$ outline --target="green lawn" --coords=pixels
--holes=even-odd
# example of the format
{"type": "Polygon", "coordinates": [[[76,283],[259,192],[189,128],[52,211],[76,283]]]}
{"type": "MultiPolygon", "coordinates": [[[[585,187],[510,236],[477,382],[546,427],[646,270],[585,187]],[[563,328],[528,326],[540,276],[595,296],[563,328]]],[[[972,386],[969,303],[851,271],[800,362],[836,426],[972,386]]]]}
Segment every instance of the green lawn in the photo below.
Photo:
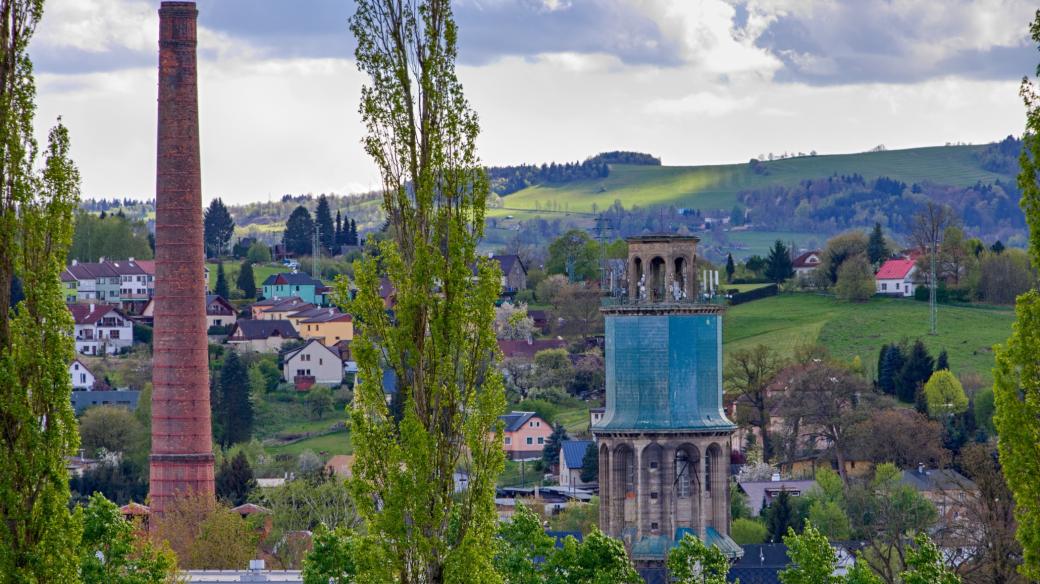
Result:
{"type": "MultiPolygon", "coordinates": [[[[254,279],[258,288],[259,288],[265,279],[271,275],[290,271],[287,267],[277,264],[253,264],[254,279]]],[[[237,261],[228,261],[224,263],[225,275],[228,281],[229,288],[233,290],[237,288],[236,284],[241,262],[237,261]]],[[[216,263],[207,262],[206,267],[210,270],[209,285],[210,292],[215,289],[217,277],[217,267],[216,263]]]]}
{"type": "Polygon", "coordinates": [[[732,290],[736,290],[739,292],[746,292],[771,285],[768,283],[736,284],[732,284],[720,283],[720,288],[727,291],[732,290]]]}
{"type": "Polygon", "coordinates": [[[633,206],[670,205],[703,209],[730,209],[740,191],[771,185],[794,185],[803,179],[857,173],[868,179],[886,176],[908,183],[929,181],[958,186],[970,185],[977,181],[990,182],[1011,177],[985,171],[980,166],[975,154],[985,146],[950,146],[863,153],[794,158],[763,163],[768,174],[755,174],[746,163],[704,166],[640,166],[612,165],[609,176],[603,179],[570,182],[557,186],[535,185],[502,198],[503,209],[488,210],[491,217],[513,216],[519,220],[539,216],[538,210],[553,208],[560,211],[586,212],[605,209],[619,199],[627,209],[633,206]]]}
{"type": "Polygon", "coordinates": [[[310,450],[316,453],[326,452],[329,456],[339,454],[349,454],[353,452],[350,433],[346,429],[337,432],[308,439],[282,446],[269,446],[264,448],[272,455],[285,454],[297,455],[306,450],[310,450]]]}
{"type": "Polygon", "coordinates": [[[1010,334],[1014,315],[1010,309],[938,306],[938,336],[928,335],[928,304],[914,300],[877,298],[862,304],[842,303],[830,297],[807,294],[786,294],[756,301],[729,308],[724,318],[724,352],[729,353],[738,349],[764,344],[789,355],[800,344],[816,342],[822,344],[836,357],[847,360],[859,355],[870,372],[876,367],[877,355],[881,344],[921,338],[935,357],[943,348],[948,351],[952,371],[956,373],[975,372],[990,381],[993,363],[992,346],[1005,341],[1010,334]]]}

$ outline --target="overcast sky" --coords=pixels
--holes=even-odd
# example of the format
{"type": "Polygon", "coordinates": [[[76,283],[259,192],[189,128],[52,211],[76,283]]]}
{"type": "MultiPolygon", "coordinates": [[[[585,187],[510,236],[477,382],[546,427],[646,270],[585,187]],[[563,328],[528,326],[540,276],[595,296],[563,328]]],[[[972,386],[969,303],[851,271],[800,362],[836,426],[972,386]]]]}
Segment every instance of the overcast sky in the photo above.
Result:
{"type": "MultiPolygon", "coordinates": [[[[859,152],[882,143],[891,149],[962,141],[982,144],[1022,130],[1024,115],[1017,93],[1019,79],[1035,70],[1040,57],[1027,35],[1036,3],[1017,0],[457,0],[455,9],[460,28],[460,76],[483,125],[479,151],[486,164],[579,160],[601,151],[623,149],[654,153],[669,165],[739,162],[768,151],[859,152]]],[[[363,81],[352,60],[353,45],[346,23],[354,8],[351,0],[199,0],[200,119],[204,197],[243,203],[289,193],[354,192],[375,186],[378,175],[360,147],[359,89],[363,81]]],[[[38,80],[38,132],[41,138],[59,114],[68,126],[86,197],[154,197],[158,0],[47,0],[44,18],[31,45],[38,80]]]]}

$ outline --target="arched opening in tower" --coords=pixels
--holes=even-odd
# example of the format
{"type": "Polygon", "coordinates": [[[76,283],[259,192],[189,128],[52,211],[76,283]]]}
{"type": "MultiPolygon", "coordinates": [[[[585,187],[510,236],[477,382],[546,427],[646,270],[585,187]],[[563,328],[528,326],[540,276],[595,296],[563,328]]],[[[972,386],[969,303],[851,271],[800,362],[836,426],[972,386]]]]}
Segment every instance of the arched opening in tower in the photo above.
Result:
{"type": "Polygon", "coordinates": [[[674,300],[678,301],[688,297],[690,293],[688,286],[689,279],[688,276],[687,262],[685,258],[681,256],[674,259],[673,281],[669,292],[674,300]]]}
{"type": "Polygon", "coordinates": [[[722,449],[717,443],[713,443],[707,448],[705,457],[706,467],[706,477],[705,490],[708,496],[707,506],[710,511],[707,515],[706,525],[724,534],[728,533],[728,527],[726,502],[727,498],[725,472],[722,457],[722,449]]]}
{"type": "Polygon", "coordinates": [[[656,535],[660,533],[663,523],[661,477],[662,448],[659,444],[653,443],[643,449],[641,458],[642,510],[642,532],[656,535]]]}
{"type": "Polygon", "coordinates": [[[683,444],[677,448],[673,462],[675,479],[673,488],[674,492],[674,517],[675,529],[687,528],[699,530],[700,516],[700,454],[696,446],[689,444],[683,444]]]}
{"type": "Polygon", "coordinates": [[[638,300],[644,298],[646,286],[643,262],[641,258],[637,256],[633,260],[633,264],[631,272],[633,290],[630,292],[631,298],[638,300]]]}
{"type": "Polygon", "coordinates": [[[665,292],[666,276],[665,271],[666,263],[663,258],[658,256],[652,259],[650,263],[649,274],[650,286],[648,287],[652,290],[651,299],[656,302],[662,301],[665,297],[665,292]]]}

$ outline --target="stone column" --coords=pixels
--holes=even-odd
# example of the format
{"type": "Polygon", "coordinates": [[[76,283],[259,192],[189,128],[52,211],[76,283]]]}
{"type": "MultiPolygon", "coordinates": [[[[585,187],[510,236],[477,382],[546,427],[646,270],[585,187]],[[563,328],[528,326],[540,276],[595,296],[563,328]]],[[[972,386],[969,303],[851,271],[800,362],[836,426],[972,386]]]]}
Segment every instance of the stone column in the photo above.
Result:
{"type": "Polygon", "coordinates": [[[598,463],[599,467],[600,500],[599,515],[600,528],[603,533],[610,535],[614,534],[611,528],[610,506],[611,502],[610,475],[610,465],[611,459],[609,447],[606,448],[606,452],[602,451],[605,444],[601,439],[600,444],[600,449],[598,453],[599,459],[598,463]]]}
{"type": "Polygon", "coordinates": [[[667,444],[662,444],[662,460],[660,466],[660,490],[659,501],[662,512],[660,523],[661,531],[665,536],[670,538],[674,536],[675,494],[675,448],[667,444]]]}

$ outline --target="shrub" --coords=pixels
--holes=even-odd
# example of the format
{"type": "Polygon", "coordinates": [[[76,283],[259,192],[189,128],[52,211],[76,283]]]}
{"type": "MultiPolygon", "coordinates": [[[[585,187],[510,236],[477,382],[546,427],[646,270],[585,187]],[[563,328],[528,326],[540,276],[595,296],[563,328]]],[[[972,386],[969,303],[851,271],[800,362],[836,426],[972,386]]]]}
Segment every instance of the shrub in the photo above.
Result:
{"type": "Polygon", "coordinates": [[[743,518],[733,519],[731,530],[731,536],[734,541],[741,545],[758,544],[765,543],[767,536],[767,530],[765,525],[760,521],[752,519],[743,518]]]}

